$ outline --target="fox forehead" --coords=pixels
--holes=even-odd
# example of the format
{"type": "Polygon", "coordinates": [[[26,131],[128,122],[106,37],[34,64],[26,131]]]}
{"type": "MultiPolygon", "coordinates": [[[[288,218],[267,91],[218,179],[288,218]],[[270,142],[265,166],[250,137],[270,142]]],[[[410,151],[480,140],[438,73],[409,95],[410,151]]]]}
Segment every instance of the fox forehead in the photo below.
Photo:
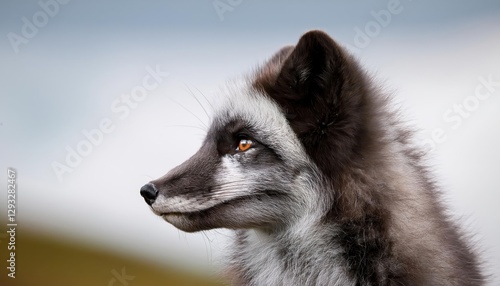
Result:
{"type": "Polygon", "coordinates": [[[277,103],[267,95],[255,89],[247,81],[239,81],[226,84],[217,94],[214,116],[210,125],[211,132],[217,133],[227,129],[226,127],[230,124],[244,126],[251,130],[264,144],[271,148],[283,158],[287,158],[291,161],[301,162],[308,161],[306,153],[300,141],[286,119],[285,114],[277,103]]]}

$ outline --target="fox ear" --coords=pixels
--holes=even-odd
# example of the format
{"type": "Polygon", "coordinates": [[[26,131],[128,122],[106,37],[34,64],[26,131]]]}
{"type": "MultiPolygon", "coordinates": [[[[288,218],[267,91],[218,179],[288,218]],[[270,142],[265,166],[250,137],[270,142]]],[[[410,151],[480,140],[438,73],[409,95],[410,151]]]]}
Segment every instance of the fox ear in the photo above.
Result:
{"type": "Polygon", "coordinates": [[[332,95],[337,94],[333,89],[340,88],[342,80],[341,74],[345,61],[340,48],[328,35],[320,31],[310,31],[302,36],[298,43],[288,57],[283,63],[282,67],[276,79],[274,87],[283,96],[282,100],[303,101],[314,101],[319,95],[325,99],[325,93],[332,95]]]}
{"type": "Polygon", "coordinates": [[[349,159],[359,139],[365,116],[366,95],[369,85],[365,78],[364,73],[350,56],[326,34],[320,31],[311,31],[302,36],[295,47],[286,48],[276,54],[256,75],[253,87],[265,94],[276,102],[281,108],[289,123],[310,156],[325,173],[333,176],[349,159]]]}

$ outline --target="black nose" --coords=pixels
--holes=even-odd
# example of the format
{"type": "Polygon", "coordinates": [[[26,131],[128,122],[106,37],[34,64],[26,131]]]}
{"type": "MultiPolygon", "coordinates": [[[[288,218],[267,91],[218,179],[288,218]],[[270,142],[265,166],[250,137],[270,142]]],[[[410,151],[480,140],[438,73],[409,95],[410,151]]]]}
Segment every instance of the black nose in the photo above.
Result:
{"type": "Polygon", "coordinates": [[[154,202],[157,196],[158,192],[155,187],[152,183],[149,183],[140,188],[140,193],[143,198],[148,205],[152,205],[154,202]]]}

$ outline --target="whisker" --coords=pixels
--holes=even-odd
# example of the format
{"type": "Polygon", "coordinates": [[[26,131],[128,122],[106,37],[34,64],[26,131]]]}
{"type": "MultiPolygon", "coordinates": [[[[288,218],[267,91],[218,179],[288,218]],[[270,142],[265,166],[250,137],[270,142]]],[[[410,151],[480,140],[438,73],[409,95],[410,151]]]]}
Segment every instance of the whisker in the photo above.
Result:
{"type": "Polygon", "coordinates": [[[226,238],[232,238],[232,236],[231,235],[227,235],[227,234],[223,232],[218,229],[215,229],[212,231],[216,233],[220,236],[222,236],[226,238]]]}
{"type": "Polygon", "coordinates": [[[192,115],[205,127],[205,132],[208,128],[208,127],[196,114],[185,107],[181,104],[171,98],[167,98],[171,101],[178,105],[186,111],[192,115]]]}
{"type": "Polygon", "coordinates": [[[212,242],[208,236],[205,231],[202,231],[202,234],[204,238],[203,240],[205,245],[206,252],[207,258],[209,261],[209,263],[212,259],[212,251],[211,246],[210,248],[212,242]],[[208,240],[208,244],[207,242],[208,240]]]}
{"type": "Polygon", "coordinates": [[[201,197],[205,197],[209,198],[216,197],[230,197],[232,196],[241,194],[243,192],[235,191],[221,191],[221,192],[206,194],[201,195],[201,197]]]}
{"type": "Polygon", "coordinates": [[[203,110],[207,117],[207,119],[210,119],[210,116],[205,108],[198,98],[196,96],[193,91],[189,88],[190,87],[186,85],[188,84],[184,84],[186,89],[188,90],[189,94],[193,97],[203,110]]]}
{"type": "Polygon", "coordinates": [[[205,100],[210,107],[212,111],[214,111],[214,107],[213,106],[206,96],[196,87],[195,88],[198,92],[198,93],[202,95],[205,100]]]}
{"type": "Polygon", "coordinates": [[[185,125],[166,125],[168,126],[164,126],[168,128],[174,127],[189,128],[195,128],[206,132],[206,128],[200,127],[201,126],[185,125]]]}
{"type": "Polygon", "coordinates": [[[154,180],[154,178],[148,174],[143,174],[148,178],[149,178],[150,181],[154,180]]]}

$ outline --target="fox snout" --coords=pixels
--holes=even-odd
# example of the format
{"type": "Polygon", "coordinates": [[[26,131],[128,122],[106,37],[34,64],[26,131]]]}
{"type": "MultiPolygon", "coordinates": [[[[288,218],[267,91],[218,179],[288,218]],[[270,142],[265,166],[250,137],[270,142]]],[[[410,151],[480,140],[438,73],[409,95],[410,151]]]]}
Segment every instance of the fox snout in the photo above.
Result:
{"type": "Polygon", "coordinates": [[[155,213],[161,215],[169,213],[181,213],[197,211],[210,197],[207,195],[213,187],[214,183],[214,175],[218,161],[217,153],[214,146],[207,143],[190,158],[181,164],[175,167],[162,177],[151,181],[142,186],[140,190],[140,194],[155,213]]]}

